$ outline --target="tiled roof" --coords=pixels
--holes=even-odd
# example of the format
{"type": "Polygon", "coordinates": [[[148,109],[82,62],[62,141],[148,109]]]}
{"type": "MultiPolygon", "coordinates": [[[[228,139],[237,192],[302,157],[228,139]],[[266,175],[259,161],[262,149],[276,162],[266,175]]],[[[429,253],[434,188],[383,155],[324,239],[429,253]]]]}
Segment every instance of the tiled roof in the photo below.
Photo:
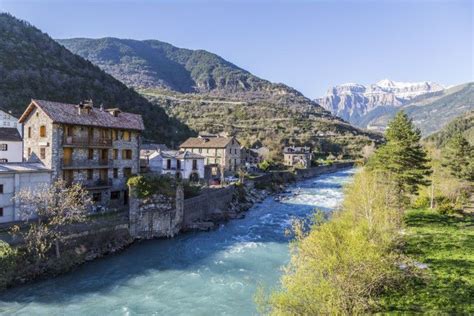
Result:
{"type": "Polygon", "coordinates": [[[186,159],[203,159],[206,158],[198,154],[190,152],[191,151],[183,151],[169,150],[167,151],[162,151],[161,154],[163,158],[167,158],[186,159]]]}
{"type": "Polygon", "coordinates": [[[50,172],[51,170],[49,169],[41,163],[40,163],[18,162],[16,163],[1,163],[0,166],[0,173],[25,172],[50,172]]]}
{"type": "Polygon", "coordinates": [[[203,137],[191,137],[193,138],[188,138],[185,142],[180,145],[180,148],[224,148],[232,141],[233,137],[211,137],[207,138],[203,137]]]}
{"type": "Polygon", "coordinates": [[[92,126],[112,128],[138,130],[144,130],[144,125],[141,115],[121,111],[116,117],[105,110],[93,107],[89,113],[78,114],[78,106],[79,105],[40,100],[33,100],[30,104],[19,120],[22,124],[34,108],[36,105],[40,108],[56,123],[70,124],[75,125],[92,126]]]}
{"type": "Polygon", "coordinates": [[[18,132],[17,128],[0,128],[0,141],[22,141],[22,139],[19,132],[18,132]]]}

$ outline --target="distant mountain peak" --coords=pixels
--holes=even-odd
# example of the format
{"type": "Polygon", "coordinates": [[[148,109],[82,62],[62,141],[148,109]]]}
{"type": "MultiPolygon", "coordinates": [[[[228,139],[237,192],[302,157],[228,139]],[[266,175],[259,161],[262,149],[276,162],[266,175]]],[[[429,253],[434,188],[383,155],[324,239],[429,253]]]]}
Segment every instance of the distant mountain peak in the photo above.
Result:
{"type": "Polygon", "coordinates": [[[388,79],[384,79],[369,85],[364,85],[356,83],[346,83],[330,88],[325,96],[316,100],[316,102],[332,113],[345,119],[353,123],[357,123],[359,119],[376,108],[383,106],[398,107],[406,104],[415,98],[427,94],[438,92],[445,89],[442,85],[430,81],[416,82],[401,82],[388,79]]]}

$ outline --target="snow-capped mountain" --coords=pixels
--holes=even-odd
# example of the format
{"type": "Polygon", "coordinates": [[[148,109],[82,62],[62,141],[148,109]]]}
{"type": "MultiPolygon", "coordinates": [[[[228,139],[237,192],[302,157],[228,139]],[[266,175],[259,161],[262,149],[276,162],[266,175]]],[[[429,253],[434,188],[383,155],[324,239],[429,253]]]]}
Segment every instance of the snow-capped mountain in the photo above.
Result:
{"type": "Polygon", "coordinates": [[[344,119],[356,124],[365,115],[376,108],[381,106],[398,107],[406,104],[410,102],[414,99],[422,95],[428,95],[446,89],[442,85],[428,81],[420,82],[398,82],[387,79],[385,79],[373,84],[366,86],[354,83],[348,83],[336,86],[328,90],[327,95],[315,101],[332,113],[344,119]]]}

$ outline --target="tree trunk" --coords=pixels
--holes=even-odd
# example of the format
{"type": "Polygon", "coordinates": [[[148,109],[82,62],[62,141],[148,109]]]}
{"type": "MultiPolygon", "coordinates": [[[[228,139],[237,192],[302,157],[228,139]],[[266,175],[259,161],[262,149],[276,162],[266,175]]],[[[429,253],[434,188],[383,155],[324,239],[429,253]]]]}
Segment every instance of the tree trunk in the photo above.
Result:
{"type": "Polygon", "coordinates": [[[432,181],[431,185],[430,200],[430,209],[433,209],[434,207],[434,185],[432,181]]]}

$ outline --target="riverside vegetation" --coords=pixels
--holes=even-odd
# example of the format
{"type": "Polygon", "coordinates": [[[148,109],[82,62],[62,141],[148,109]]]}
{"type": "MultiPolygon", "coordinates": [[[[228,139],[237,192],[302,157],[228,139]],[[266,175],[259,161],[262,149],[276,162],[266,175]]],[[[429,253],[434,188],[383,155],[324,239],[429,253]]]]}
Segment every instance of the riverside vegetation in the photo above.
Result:
{"type": "Polygon", "coordinates": [[[464,214],[461,210],[472,188],[472,163],[474,159],[473,145],[461,140],[461,133],[447,141],[449,148],[434,148],[433,144],[420,144],[420,134],[406,114],[400,111],[389,125],[386,135],[387,143],[378,149],[347,188],[344,201],[340,209],[332,214],[328,222],[318,212],[309,230],[301,223],[295,223],[291,260],[284,272],[280,286],[269,293],[262,289],[257,292],[256,299],[261,313],[274,315],[361,314],[372,312],[420,312],[473,313],[474,276],[472,272],[474,239],[472,214],[464,214]]]}

